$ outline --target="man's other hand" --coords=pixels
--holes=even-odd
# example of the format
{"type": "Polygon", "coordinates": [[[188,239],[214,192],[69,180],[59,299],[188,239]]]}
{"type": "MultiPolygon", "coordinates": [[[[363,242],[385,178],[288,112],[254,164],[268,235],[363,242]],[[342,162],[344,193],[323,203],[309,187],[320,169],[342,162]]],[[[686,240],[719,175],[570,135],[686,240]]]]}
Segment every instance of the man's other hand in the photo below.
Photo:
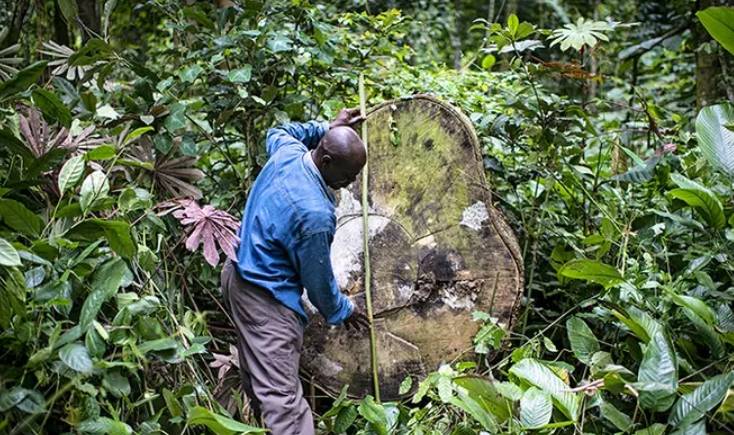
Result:
{"type": "Polygon", "coordinates": [[[351,316],[344,321],[344,326],[350,331],[361,331],[369,329],[369,321],[366,315],[362,311],[362,310],[355,305],[351,316]]]}
{"type": "Polygon", "coordinates": [[[342,109],[334,120],[330,122],[330,128],[345,126],[353,128],[360,122],[365,119],[360,115],[360,110],[357,108],[353,108],[349,109],[345,108],[346,109],[342,109]]]}

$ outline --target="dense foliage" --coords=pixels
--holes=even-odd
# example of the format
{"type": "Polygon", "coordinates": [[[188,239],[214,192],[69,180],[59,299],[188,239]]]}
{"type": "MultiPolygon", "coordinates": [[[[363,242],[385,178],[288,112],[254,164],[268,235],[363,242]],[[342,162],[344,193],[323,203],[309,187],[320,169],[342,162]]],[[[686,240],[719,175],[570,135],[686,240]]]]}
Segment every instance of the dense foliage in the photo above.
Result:
{"type": "Polygon", "coordinates": [[[12,433],[195,433],[205,429],[218,434],[258,433],[238,390],[231,329],[220,301],[218,266],[233,250],[237,220],[248,189],[263,162],[265,129],[280,121],[333,117],[341,107],[357,105],[357,77],[365,73],[370,104],[416,93],[432,93],[457,105],[469,115],[482,142],[485,166],[496,203],[509,218],[521,242],[526,285],[520,316],[510,331],[486,313],[477,313],[476,355],[433,371],[404,404],[335,398],[318,423],[325,433],[585,433],[694,434],[734,432],[732,353],[734,345],[734,106],[734,87],[727,71],[734,57],[734,9],[709,2],[584,2],[548,0],[531,7],[512,2],[341,2],[326,5],[297,0],[219,2],[41,0],[2,3],[0,47],[0,431],[12,433]],[[90,21],[89,3],[99,14],[90,21]]]}

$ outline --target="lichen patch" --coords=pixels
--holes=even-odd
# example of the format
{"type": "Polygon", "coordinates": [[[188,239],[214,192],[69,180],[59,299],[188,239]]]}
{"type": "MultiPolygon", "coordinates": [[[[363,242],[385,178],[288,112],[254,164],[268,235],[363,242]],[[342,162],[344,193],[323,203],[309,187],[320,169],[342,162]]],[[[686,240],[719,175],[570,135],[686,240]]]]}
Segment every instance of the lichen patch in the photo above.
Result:
{"type": "Polygon", "coordinates": [[[489,219],[488,211],[483,201],[478,201],[465,209],[462,214],[462,219],[460,224],[476,231],[480,230],[483,222],[489,219]]]}

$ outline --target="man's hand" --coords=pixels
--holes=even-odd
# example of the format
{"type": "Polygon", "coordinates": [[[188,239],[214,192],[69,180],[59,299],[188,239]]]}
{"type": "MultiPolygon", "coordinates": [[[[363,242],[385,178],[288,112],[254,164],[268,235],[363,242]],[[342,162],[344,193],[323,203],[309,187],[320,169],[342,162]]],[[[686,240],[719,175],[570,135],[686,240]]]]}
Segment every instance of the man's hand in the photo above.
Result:
{"type": "Polygon", "coordinates": [[[350,317],[344,321],[344,325],[348,331],[361,331],[369,329],[369,321],[367,317],[357,305],[354,305],[353,311],[350,317]]]}
{"type": "Polygon", "coordinates": [[[355,128],[356,124],[363,121],[364,119],[360,114],[360,110],[357,108],[353,108],[351,109],[342,109],[334,120],[330,122],[330,128],[345,126],[355,128]]]}

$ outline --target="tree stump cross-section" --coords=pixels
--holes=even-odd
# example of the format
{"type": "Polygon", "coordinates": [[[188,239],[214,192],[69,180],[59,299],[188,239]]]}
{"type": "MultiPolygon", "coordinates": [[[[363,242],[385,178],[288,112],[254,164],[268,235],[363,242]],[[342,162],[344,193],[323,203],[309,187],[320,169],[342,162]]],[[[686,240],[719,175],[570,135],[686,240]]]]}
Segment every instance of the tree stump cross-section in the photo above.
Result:
{"type": "MultiPolygon", "coordinates": [[[[478,139],[468,118],[452,106],[427,95],[418,96],[383,103],[368,112],[369,206],[369,247],[371,256],[373,307],[377,340],[379,374],[382,395],[385,400],[398,399],[400,383],[409,375],[417,382],[444,363],[450,363],[472,349],[473,338],[480,325],[472,320],[473,311],[488,312],[506,326],[511,326],[522,290],[523,271],[517,241],[502,216],[492,205],[490,192],[485,179],[478,139]]],[[[350,396],[360,397],[372,392],[368,331],[359,333],[327,326],[321,317],[313,314],[305,336],[301,367],[327,392],[336,394],[348,383],[350,396]]],[[[337,193],[337,229],[332,246],[331,260],[339,287],[364,309],[363,229],[360,180],[337,193]]]]}

